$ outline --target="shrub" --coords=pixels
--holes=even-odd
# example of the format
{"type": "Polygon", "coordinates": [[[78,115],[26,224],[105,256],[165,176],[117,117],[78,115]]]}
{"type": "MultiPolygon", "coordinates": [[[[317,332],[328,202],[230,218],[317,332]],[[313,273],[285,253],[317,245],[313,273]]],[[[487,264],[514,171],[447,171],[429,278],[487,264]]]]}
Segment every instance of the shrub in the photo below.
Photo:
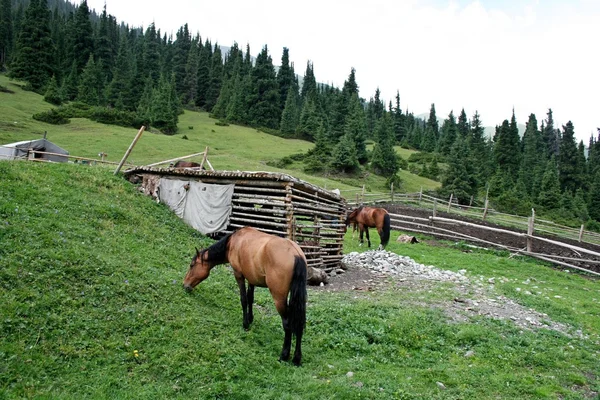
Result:
{"type": "Polygon", "coordinates": [[[214,123],[216,124],[214,125],[221,126],[229,126],[229,124],[225,121],[218,121],[214,123]]]}
{"type": "Polygon", "coordinates": [[[61,125],[70,123],[70,120],[63,115],[59,110],[55,109],[48,110],[50,111],[34,114],[33,117],[34,119],[43,122],[56,125],[61,125]]]}

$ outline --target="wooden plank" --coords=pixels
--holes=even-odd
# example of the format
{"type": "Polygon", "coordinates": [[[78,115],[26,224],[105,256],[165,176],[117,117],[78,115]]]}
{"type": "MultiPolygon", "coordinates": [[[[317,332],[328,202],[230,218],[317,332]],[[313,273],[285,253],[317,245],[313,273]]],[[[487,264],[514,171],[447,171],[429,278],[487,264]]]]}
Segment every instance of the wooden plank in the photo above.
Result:
{"type": "Polygon", "coordinates": [[[114,175],[117,175],[133,149],[135,145],[141,136],[145,129],[145,126],[142,126],[138,132],[134,139],[125,153],[121,161],[118,166],[114,172],[114,175]]]}

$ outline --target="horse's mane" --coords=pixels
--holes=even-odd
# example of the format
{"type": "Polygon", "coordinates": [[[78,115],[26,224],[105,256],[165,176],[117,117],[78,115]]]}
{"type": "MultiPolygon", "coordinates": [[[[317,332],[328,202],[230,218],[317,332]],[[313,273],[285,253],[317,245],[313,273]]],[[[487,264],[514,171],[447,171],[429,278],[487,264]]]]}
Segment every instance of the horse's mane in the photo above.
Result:
{"type": "MultiPolygon", "coordinates": [[[[204,254],[207,253],[206,261],[213,265],[217,265],[225,262],[227,253],[227,246],[230,239],[234,232],[233,232],[226,235],[218,241],[213,244],[207,248],[202,250],[199,254],[202,260],[204,258],[204,254]]],[[[197,254],[195,258],[199,255],[197,254]]]]}

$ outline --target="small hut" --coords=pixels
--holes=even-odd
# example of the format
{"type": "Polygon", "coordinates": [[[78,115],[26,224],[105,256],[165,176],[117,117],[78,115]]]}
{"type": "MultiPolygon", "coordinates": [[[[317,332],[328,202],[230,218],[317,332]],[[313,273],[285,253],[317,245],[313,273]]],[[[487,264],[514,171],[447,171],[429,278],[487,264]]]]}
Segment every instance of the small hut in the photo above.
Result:
{"type": "Polygon", "coordinates": [[[340,267],[345,229],[346,202],[340,195],[286,174],[269,172],[211,171],[177,168],[136,167],[125,172],[125,176],[132,182],[141,183],[140,190],[157,200],[166,204],[189,224],[203,233],[216,236],[228,233],[245,226],[252,226],[264,232],[292,239],[300,245],[306,255],[309,266],[327,271],[340,267]]]}
{"type": "Polygon", "coordinates": [[[0,160],[32,159],[39,160],[59,162],[67,162],[68,158],[69,152],[46,139],[45,137],[40,139],[30,140],[13,143],[10,144],[0,145],[0,160]],[[54,153],[52,154],[42,154],[36,152],[41,152],[54,153]]]}

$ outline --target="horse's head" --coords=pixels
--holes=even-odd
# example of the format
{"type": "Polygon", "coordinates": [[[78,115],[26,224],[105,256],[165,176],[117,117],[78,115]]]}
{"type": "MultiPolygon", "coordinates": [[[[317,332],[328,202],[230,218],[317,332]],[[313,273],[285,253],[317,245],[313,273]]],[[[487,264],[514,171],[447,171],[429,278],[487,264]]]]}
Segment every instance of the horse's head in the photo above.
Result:
{"type": "Polygon", "coordinates": [[[346,227],[347,227],[352,223],[356,222],[356,218],[361,208],[362,207],[360,207],[348,213],[346,217],[345,222],[346,227]]]}
{"type": "Polygon", "coordinates": [[[185,290],[189,292],[196,286],[208,277],[210,272],[211,266],[207,260],[208,252],[205,250],[201,252],[196,247],[196,253],[192,259],[189,269],[184,279],[183,284],[185,290]]]}

